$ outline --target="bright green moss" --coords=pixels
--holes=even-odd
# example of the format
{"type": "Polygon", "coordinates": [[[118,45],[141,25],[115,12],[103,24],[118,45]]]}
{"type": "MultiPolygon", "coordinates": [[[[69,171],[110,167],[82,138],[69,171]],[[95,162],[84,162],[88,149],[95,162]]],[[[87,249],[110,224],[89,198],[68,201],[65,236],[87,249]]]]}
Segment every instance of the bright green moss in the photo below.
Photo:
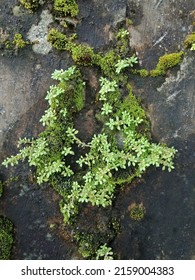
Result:
{"type": "Polygon", "coordinates": [[[146,125],[148,125],[148,120],[146,114],[144,110],[140,105],[138,100],[134,94],[133,96],[132,88],[130,84],[128,84],[127,87],[128,91],[129,89],[129,94],[125,97],[123,101],[120,105],[119,109],[116,115],[121,116],[125,110],[126,111],[129,113],[136,119],[138,118],[143,119],[143,123],[146,125]]]}
{"type": "Polygon", "coordinates": [[[157,65],[155,69],[150,71],[150,75],[153,77],[160,76],[160,75],[164,75],[166,74],[166,70],[175,66],[181,62],[184,52],[180,51],[182,52],[177,53],[173,53],[164,55],[165,56],[160,57],[157,65]]]}
{"type": "Polygon", "coordinates": [[[184,46],[187,48],[191,48],[191,47],[195,42],[195,32],[192,33],[186,37],[185,41],[184,42],[184,46]]]}
{"type": "Polygon", "coordinates": [[[57,11],[58,11],[64,14],[65,16],[70,15],[72,17],[74,17],[78,15],[79,11],[78,5],[77,4],[75,0],[54,0],[54,10],[57,11]]]}
{"type": "Polygon", "coordinates": [[[28,9],[32,10],[38,8],[39,4],[39,0],[19,0],[22,5],[27,9],[28,9]]]}
{"type": "Polygon", "coordinates": [[[18,34],[15,34],[14,39],[12,42],[14,46],[18,49],[23,48],[27,45],[27,42],[24,41],[22,35],[20,33],[16,33],[18,34]]]}
{"type": "Polygon", "coordinates": [[[6,260],[10,259],[12,246],[13,244],[13,226],[11,222],[6,218],[2,217],[0,217],[0,260],[6,260]]]}

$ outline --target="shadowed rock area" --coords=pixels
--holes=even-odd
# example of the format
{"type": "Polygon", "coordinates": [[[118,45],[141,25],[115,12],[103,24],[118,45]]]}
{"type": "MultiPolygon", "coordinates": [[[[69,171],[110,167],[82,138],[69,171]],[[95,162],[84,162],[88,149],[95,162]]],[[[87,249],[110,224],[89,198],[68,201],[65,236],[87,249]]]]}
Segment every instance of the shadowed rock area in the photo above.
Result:
{"type": "MultiPolygon", "coordinates": [[[[195,177],[194,173],[195,163],[195,51],[189,51],[185,56],[182,63],[169,71],[165,77],[147,78],[133,77],[132,83],[134,92],[141,100],[151,122],[152,136],[155,142],[164,142],[169,146],[173,146],[178,150],[175,160],[175,170],[170,173],[159,170],[150,169],[143,177],[120,191],[112,208],[112,215],[120,219],[120,231],[111,244],[117,259],[195,259],[195,177]],[[128,208],[133,202],[144,203],[146,210],[145,218],[141,221],[131,221],[128,208]]],[[[108,47],[113,37],[114,32],[124,24],[127,18],[133,20],[133,25],[129,26],[131,46],[135,51],[143,68],[153,69],[161,55],[181,50],[186,35],[193,31],[193,21],[195,21],[195,5],[194,0],[183,1],[153,0],[131,1],[125,0],[91,1],[79,0],[79,22],[75,28],[80,42],[87,43],[97,49],[104,49],[108,47]]],[[[64,225],[59,210],[59,198],[49,186],[37,186],[34,179],[33,170],[29,170],[27,163],[8,170],[1,169],[1,181],[13,177],[9,184],[4,188],[4,194],[0,202],[0,213],[11,219],[15,227],[15,242],[12,259],[70,259],[81,258],[68,230],[64,225]]],[[[71,63],[69,56],[52,50],[46,55],[33,52],[32,47],[29,46],[15,55],[0,49],[0,164],[6,156],[13,154],[17,151],[17,141],[19,137],[35,137],[42,129],[39,120],[46,107],[44,99],[47,90],[52,83],[51,74],[55,69],[67,68],[71,63]]],[[[14,0],[9,1],[1,0],[0,7],[0,27],[9,34],[18,33],[27,34],[32,26],[38,26],[41,20],[42,7],[35,14],[22,13],[17,17],[13,15],[13,7],[19,3],[14,0]]],[[[90,108],[91,97],[86,97],[88,101],[87,108],[81,117],[78,113],[76,123],[86,129],[86,138],[95,131],[94,126],[93,108],[90,108]]],[[[91,84],[96,83],[93,73],[89,71],[85,75],[91,84]]],[[[90,216],[91,221],[96,218],[95,213],[90,216]]]]}

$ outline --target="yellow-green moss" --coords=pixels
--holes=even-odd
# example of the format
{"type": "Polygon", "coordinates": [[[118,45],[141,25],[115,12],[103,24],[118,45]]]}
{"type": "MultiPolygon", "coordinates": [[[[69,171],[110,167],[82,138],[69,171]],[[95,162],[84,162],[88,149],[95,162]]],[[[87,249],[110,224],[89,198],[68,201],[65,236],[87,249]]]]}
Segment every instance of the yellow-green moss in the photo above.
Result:
{"type": "Polygon", "coordinates": [[[20,48],[24,48],[28,43],[24,41],[22,35],[19,33],[18,33],[14,35],[14,40],[12,42],[15,48],[20,49],[20,48]]]}
{"type": "Polygon", "coordinates": [[[173,67],[178,64],[182,61],[182,57],[184,53],[185,52],[181,52],[183,51],[176,53],[172,53],[164,55],[161,57],[160,57],[157,65],[155,69],[150,71],[150,75],[153,77],[160,76],[160,75],[164,75],[166,74],[166,70],[173,67]]]}
{"type": "Polygon", "coordinates": [[[66,16],[69,15],[72,17],[74,17],[78,15],[79,11],[78,5],[77,4],[75,0],[54,0],[54,10],[62,13],[66,16]]]}
{"type": "Polygon", "coordinates": [[[145,69],[135,70],[137,69],[133,69],[132,68],[131,73],[140,75],[142,77],[148,77],[150,73],[149,72],[149,71],[145,69]]]}
{"type": "Polygon", "coordinates": [[[39,4],[39,0],[19,0],[20,3],[27,9],[33,10],[34,9],[38,8],[39,4]]]}
{"type": "Polygon", "coordinates": [[[116,75],[115,70],[115,65],[120,58],[120,56],[116,54],[117,53],[113,50],[109,50],[105,55],[101,53],[96,54],[94,58],[94,64],[98,65],[101,69],[104,75],[109,76],[111,78],[112,78],[116,75]]]}
{"type": "Polygon", "coordinates": [[[191,47],[195,42],[195,32],[193,33],[192,33],[186,37],[185,41],[184,42],[184,46],[187,48],[191,48],[191,47]]]}
{"type": "Polygon", "coordinates": [[[6,218],[2,217],[0,217],[0,260],[6,260],[10,259],[12,246],[13,244],[13,226],[11,222],[11,221],[6,218]]]}
{"type": "Polygon", "coordinates": [[[94,53],[92,48],[86,45],[82,44],[75,44],[73,45],[72,45],[71,49],[70,49],[73,61],[77,64],[79,65],[86,66],[92,65],[93,57],[94,57],[94,53]]]}
{"type": "Polygon", "coordinates": [[[143,119],[145,124],[148,124],[148,120],[147,119],[146,114],[143,108],[141,107],[139,102],[135,95],[133,95],[132,88],[131,84],[129,82],[127,85],[127,89],[129,90],[129,94],[126,96],[121,104],[117,114],[119,115],[119,116],[123,114],[124,111],[126,111],[136,118],[134,119],[138,118],[143,119]]]}
{"type": "Polygon", "coordinates": [[[77,37],[76,34],[73,34],[69,37],[66,35],[60,32],[56,29],[54,29],[54,28],[50,30],[47,37],[48,42],[50,42],[52,46],[58,50],[69,50],[71,49],[73,45],[72,41],[77,37]]]}

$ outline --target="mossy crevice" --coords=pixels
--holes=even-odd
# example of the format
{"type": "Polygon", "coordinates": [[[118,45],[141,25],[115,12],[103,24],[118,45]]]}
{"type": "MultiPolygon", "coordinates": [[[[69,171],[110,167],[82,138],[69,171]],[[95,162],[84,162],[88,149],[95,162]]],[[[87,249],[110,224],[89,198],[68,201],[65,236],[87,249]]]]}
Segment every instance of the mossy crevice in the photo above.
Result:
{"type": "Polygon", "coordinates": [[[11,253],[14,240],[13,239],[13,225],[10,220],[4,217],[0,216],[0,260],[9,260],[11,256],[11,253]]]}

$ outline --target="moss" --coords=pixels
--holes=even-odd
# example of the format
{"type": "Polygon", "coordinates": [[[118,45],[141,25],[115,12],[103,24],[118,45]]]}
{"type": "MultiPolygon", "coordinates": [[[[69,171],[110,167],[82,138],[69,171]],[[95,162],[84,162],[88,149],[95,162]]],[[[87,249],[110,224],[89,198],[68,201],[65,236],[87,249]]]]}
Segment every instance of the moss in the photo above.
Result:
{"type": "Polygon", "coordinates": [[[24,41],[22,35],[19,33],[18,33],[14,35],[14,40],[12,42],[15,48],[20,49],[25,47],[28,43],[24,41]]]}
{"type": "Polygon", "coordinates": [[[66,16],[69,15],[72,17],[74,17],[78,15],[79,11],[79,10],[78,6],[75,0],[54,0],[54,10],[62,13],[66,16]]]}
{"type": "Polygon", "coordinates": [[[50,30],[47,37],[48,42],[50,42],[52,46],[58,50],[70,50],[74,44],[72,43],[75,38],[76,38],[76,34],[73,34],[69,37],[66,35],[62,33],[56,29],[54,29],[54,28],[50,30]]]}
{"type": "Polygon", "coordinates": [[[22,5],[27,9],[28,9],[32,10],[38,8],[39,4],[39,0],[19,0],[22,5]]]}
{"type": "Polygon", "coordinates": [[[117,40],[116,48],[117,52],[124,57],[127,55],[130,49],[129,46],[129,33],[126,29],[122,28],[123,29],[120,29],[118,33],[116,35],[116,42],[117,40]]]}
{"type": "Polygon", "coordinates": [[[116,54],[117,53],[113,50],[109,50],[106,54],[99,53],[95,55],[94,60],[94,64],[95,64],[100,67],[104,75],[105,75],[111,78],[114,78],[116,75],[115,69],[115,65],[120,58],[120,56],[116,54]]]}
{"type": "Polygon", "coordinates": [[[50,42],[52,46],[56,48],[58,50],[65,50],[66,46],[68,40],[66,35],[60,32],[56,29],[54,29],[54,28],[50,30],[47,37],[48,42],[50,42]]]}
{"type": "Polygon", "coordinates": [[[78,250],[81,255],[85,258],[90,258],[95,255],[94,254],[98,248],[99,243],[99,241],[97,245],[97,240],[95,240],[95,236],[94,235],[89,233],[85,234],[80,234],[82,233],[78,234],[76,238],[75,239],[77,240],[79,248],[78,250]]]}
{"type": "Polygon", "coordinates": [[[129,18],[126,18],[126,25],[129,26],[133,25],[133,21],[129,18]]]}
{"type": "Polygon", "coordinates": [[[129,208],[129,214],[131,219],[135,221],[139,221],[143,219],[145,214],[145,208],[143,204],[143,203],[138,204],[134,203],[130,205],[129,208]]]}
{"type": "Polygon", "coordinates": [[[10,259],[13,242],[13,226],[10,220],[1,216],[0,219],[0,260],[6,260],[10,259]]]}
{"type": "Polygon", "coordinates": [[[0,197],[2,197],[3,193],[3,187],[4,185],[2,181],[0,181],[0,197]]]}
{"type": "Polygon", "coordinates": [[[148,122],[145,111],[144,110],[140,105],[138,100],[135,95],[133,95],[131,84],[127,84],[127,89],[129,90],[129,94],[126,96],[121,104],[117,114],[120,116],[125,111],[129,112],[135,119],[139,118],[145,120],[143,121],[147,124],[148,122]]]}
{"type": "Polygon", "coordinates": [[[187,48],[191,48],[191,47],[195,42],[195,32],[192,33],[186,37],[185,41],[184,42],[184,46],[187,48]]]}
{"type": "Polygon", "coordinates": [[[173,53],[164,55],[165,56],[160,57],[157,65],[155,69],[150,71],[150,75],[153,77],[160,76],[160,75],[164,75],[166,74],[166,70],[175,66],[181,62],[184,52],[180,51],[182,52],[177,53],[173,53]]]}
{"type": "Polygon", "coordinates": [[[141,70],[136,71],[140,74],[141,77],[148,77],[149,75],[149,71],[145,69],[141,69],[141,70]]]}
{"type": "Polygon", "coordinates": [[[74,100],[76,111],[78,111],[82,110],[84,106],[85,96],[85,91],[83,90],[83,86],[81,89],[80,85],[77,87],[77,91],[76,91],[74,96],[74,100]],[[80,88],[78,88],[79,86],[80,88]]]}
{"type": "Polygon", "coordinates": [[[94,53],[92,48],[86,45],[80,44],[74,44],[76,45],[72,45],[72,47],[70,49],[73,61],[77,64],[79,65],[86,66],[92,65],[93,57],[94,57],[94,53]]]}
{"type": "Polygon", "coordinates": [[[133,69],[132,68],[131,73],[140,75],[140,76],[144,78],[144,77],[148,77],[150,74],[148,70],[144,69],[136,70],[137,69],[133,69]]]}

